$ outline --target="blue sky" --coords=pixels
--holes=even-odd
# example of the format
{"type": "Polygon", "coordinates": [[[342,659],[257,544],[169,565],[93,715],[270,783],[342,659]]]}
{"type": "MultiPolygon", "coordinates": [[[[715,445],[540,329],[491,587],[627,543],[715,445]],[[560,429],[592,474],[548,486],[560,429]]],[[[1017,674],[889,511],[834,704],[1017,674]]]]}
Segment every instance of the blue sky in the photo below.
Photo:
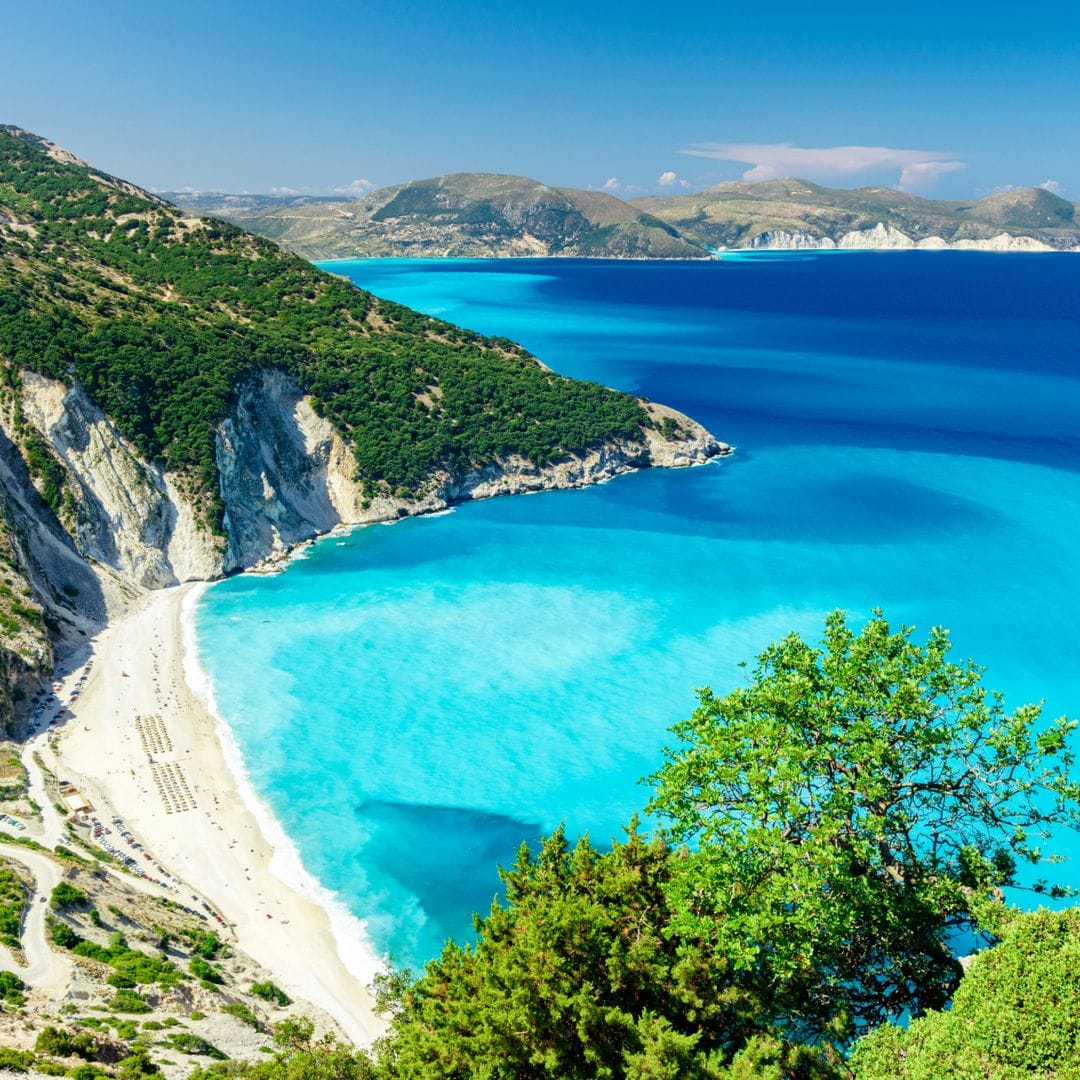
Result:
{"type": "Polygon", "coordinates": [[[1080,200],[1080,4],[908,3],[674,3],[457,0],[355,3],[152,3],[3,0],[0,4],[5,54],[0,71],[0,120],[31,128],[118,175],[155,189],[357,191],[364,187],[464,170],[522,173],[553,184],[610,189],[622,195],[696,188],[722,180],[794,174],[841,186],[882,183],[940,197],[972,197],[1011,185],[1043,184],[1080,200]]]}

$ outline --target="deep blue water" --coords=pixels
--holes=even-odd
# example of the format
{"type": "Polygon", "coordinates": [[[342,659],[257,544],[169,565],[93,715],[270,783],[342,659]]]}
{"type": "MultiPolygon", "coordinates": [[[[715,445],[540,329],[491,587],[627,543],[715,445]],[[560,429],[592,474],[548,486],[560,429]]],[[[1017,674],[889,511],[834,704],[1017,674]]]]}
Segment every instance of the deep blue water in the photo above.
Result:
{"type": "MultiPolygon", "coordinates": [[[[328,264],[370,290],[463,325],[520,341],[557,370],[641,394],[685,410],[738,449],[733,458],[700,469],[642,472],[597,488],[466,505],[452,515],[367,528],[324,543],[278,578],[236,578],[211,589],[197,617],[201,654],[256,785],[294,838],[309,869],[364,919],[377,947],[415,965],[434,954],[447,935],[464,936],[499,888],[493,866],[562,821],[604,843],[648,796],[638,779],[657,767],[668,726],[692,710],[696,685],[726,690],[740,679],[739,663],[791,628],[815,636],[825,612],[839,605],[860,618],[878,604],[896,622],[950,626],[958,655],[978,660],[1012,704],[1046,697],[1048,712],[1080,715],[1080,452],[1080,257],[949,252],[760,256],[705,265],[550,261],[369,261],[328,264]]],[[[1063,877],[1080,886],[1080,843],[1064,837],[1077,856],[1063,877]]]]}

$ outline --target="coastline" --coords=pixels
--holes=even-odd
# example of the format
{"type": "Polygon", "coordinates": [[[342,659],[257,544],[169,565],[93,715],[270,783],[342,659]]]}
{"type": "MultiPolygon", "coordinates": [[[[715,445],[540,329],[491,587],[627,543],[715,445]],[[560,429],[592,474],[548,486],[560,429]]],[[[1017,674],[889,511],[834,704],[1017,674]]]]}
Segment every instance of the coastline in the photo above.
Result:
{"type": "MultiPolygon", "coordinates": [[[[230,928],[225,937],[269,971],[291,997],[310,1004],[330,1017],[351,1042],[369,1046],[385,1029],[367,985],[382,965],[363,937],[362,924],[304,870],[299,854],[274,816],[252,789],[229,727],[213,711],[212,691],[194,651],[193,610],[207,583],[194,582],[140,596],[126,613],[113,618],[91,646],[94,663],[76,710],[44,753],[60,775],[76,784],[91,801],[96,816],[105,822],[118,815],[161,865],[185,885],[178,901],[203,900],[221,913],[230,928]],[[161,716],[171,744],[168,760],[186,773],[196,808],[170,814],[154,788],[151,760],[135,729],[135,716],[161,716]]],[[[78,679],[82,665],[65,677],[64,683],[78,679]]]]}
{"type": "MultiPolygon", "coordinates": [[[[195,608],[212,583],[199,582],[186,591],[180,602],[180,623],[184,678],[195,697],[201,701],[214,722],[216,736],[222,757],[244,804],[257,822],[264,839],[272,851],[268,865],[269,871],[290,889],[323,909],[329,921],[339,959],[349,973],[366,988],[386,967],[367,937],[363,922],[349,911],[345,903],[334,891],[323,885],[305,867],[299,850],[270,806],[255,790],[241,750],[230,727],[217,706],[212,681],[199,660],[195,626],[195,608]]],[[[298,548],[292,555],[297,559],[302,559],[314,540],[298,548]]],[[[288,565],[280,564],[280,573],[288,565]]]]}

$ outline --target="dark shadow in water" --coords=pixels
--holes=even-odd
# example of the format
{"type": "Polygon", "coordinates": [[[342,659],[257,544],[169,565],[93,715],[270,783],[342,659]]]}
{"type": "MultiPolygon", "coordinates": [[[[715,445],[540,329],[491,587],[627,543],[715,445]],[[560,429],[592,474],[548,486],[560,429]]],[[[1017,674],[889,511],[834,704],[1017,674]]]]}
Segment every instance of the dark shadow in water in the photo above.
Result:
{"type": "Polygon", "coordinates": [[[535,849],[541,837],[541,826],[508,816],[470,809],[369,800],[357,805],[356,812],[371,833],[361,855],[364,863],[400,884],[405,891],[418,897],[427,915],[448,933],[458,934],[469,925],[472,913],[486,914],[493,898],[502,891],[496,868],[511,865],[522,842],[527,842],[535,849]]]}

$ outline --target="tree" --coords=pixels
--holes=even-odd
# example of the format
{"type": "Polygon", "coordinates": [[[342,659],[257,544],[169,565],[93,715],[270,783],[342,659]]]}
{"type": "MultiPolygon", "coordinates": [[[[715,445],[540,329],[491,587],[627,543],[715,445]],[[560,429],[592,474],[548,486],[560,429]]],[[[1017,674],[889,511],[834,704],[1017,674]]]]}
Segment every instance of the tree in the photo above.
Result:
{"type": "Polygon", "coordinates": [[[571,849],[561,829],[546,839],[535,857],[523,846],[513,867],[503,872],[505,903],[495,901],[487,918],[476,920],[476,944],[463,948],[451,942],[417,982],[399,981],[393,1026],[378,1055],[379,1075],[407,1080],[556,1080],[665,1080],[715,1080],[752,1073],[727,1071],[735,1053],[764,1033],[772,1062],[799,1062],[799,1070],[784,1075],[832,1076],[823,1053],[789,1048],[778,1032],[770,1031],[767,1011],[752,992],[730,981],[730,965],[704,942],[673,931],[665,891],[671,871],[670,853],[662,839],[646,840],[632,823],[626,841],[601,854],[584,838],[571,849]]]}
{"type": "Polygon", "coordinates": [[[308,1017],[281,1020],[275,1027],[273,1038],[275,1052],[270,1060],[257,1063],[222,1061],[197,1070],[191,1075],[191,1080],[323,1080],[375,1080],[376,1075],[367,1054],[342,1043],[329,1034],[316,1039],[313,1022],[308,1017]]]}
{"type": "Polygon", "coordinates": [[[1006,1080],[1023,1077],[1080,1078],[1080,909],[1057,912],[1042,910],[1030,913],[1002,910],[993,928],[1001,935],[1000,943],[976,956],[968,973],[964,976],[948,1011],[932,1011],[903,1028],[885,1024],[857,1044],[850,1063],[857,1080],[919,1080],[936,1077],[1006,1080]]]}
{"type": "Polygon", "coordinates": [[[894,633],[878,611],[856,635],[838,611],[828,616],[821,649],[792,634],[762,652],[749,685],[720,698],[705,688],[693,716],[673,729],[681,744],[666,750],[651,804],[673,842],[686,846],[667,890],[675,932],[704,939],[763,995],[780,1024],[799,1042],[825,1038],[839,1043],[898,1014],[942,1007],[958,983],[960,969],[949,947],[950,935],[973,924],[972,908],[979,895],[1013,881],[1017,862],[1042,862],[1039,844],[1051,826],[1077,822],[1078,787],[1070,780],[1072,723],[1063,718],[1041,726],[1041,705],[1026,705],[1009,714],[1000,695],[982,688],[980,667],[948,662],[949,633],[936,627],[920,647],[907,626],[894,633]]]}

